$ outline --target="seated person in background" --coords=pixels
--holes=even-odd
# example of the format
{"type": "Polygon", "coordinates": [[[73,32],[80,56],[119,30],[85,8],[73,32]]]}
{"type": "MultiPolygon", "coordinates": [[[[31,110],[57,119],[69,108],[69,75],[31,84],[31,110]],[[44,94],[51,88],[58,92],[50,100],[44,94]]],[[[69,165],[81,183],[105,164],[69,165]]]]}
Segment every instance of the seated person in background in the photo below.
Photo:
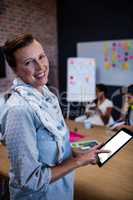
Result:
{"type": "Polygon", "coordinates": [[[82,119],[80,117],[75,119],[76,122],[84,122],[85,123],[90,122],[91,124],[98,125],[108,125],[113,123],[113,119],[111,115],[113,106],[113,104],[107,97],[107,89],[105,85],[103,84],[98,84],[96,88],[96,93],[97,99],[95,101],[95,105],[93,101],[93,106],[87,110],[87,108],[85,112],[84,118],[84,120],[82,115],[82,119]],[[81,119],[81,121],[79,120],[81,119]]]}
{"type": "Polygon", "coordinates": [[[127,90],[127,86],[125,89],[126,91],[120,95],[122,95],[122,104],[121,113],[119,119],[117,120],[118,122],[121,121],[125,121],[126,114],[128,110],[128,101],[127,90]]]}
{"type": "Polygon", "coordinates": [[[118,130],[122,128],[126,128],[131,131],[133,132],[133,84],[129,86],[128,85],[127,96],[128,110],[125,116],[124,122],[125,120],[124,124],[120,125],[119,123],[118,125],[116,124],[114,125],[114,129],[113,128],[113,126],[111,129],[115,130],[118,130]]]}

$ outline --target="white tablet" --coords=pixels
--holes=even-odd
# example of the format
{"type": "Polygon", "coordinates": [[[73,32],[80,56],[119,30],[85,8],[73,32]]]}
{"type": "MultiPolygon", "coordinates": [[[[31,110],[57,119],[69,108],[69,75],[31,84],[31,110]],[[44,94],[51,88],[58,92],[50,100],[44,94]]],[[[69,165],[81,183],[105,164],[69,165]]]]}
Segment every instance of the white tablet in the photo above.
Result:
{"type": "Polygon", "coordinates": [[[133,138],[133,133],[128,130],[124,128],[123,128],[120,130],[114,135],[105,143],[104,143],[100,149],[107,150],[111,151],[109,152],[111,153],[99,153],[98,156],[98,161],[97,163],[100,168],[102,166],[111,158],[121,149],[133,138]]]}

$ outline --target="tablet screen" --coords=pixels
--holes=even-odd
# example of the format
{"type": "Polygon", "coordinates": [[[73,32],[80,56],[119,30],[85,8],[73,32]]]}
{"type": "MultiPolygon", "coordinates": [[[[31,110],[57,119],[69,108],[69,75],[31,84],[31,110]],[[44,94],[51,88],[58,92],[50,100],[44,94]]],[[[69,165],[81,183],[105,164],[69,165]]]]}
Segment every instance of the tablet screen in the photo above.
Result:
{"type": "Polygon", "coordinates": [[[128,130],[124,129],[122,129],[119,131],[111,138],[105,143],[101,149],[110,150],[110,153],[102,153],[98,154],[98,165],[101,166],[108,160],[117,152],[126,144],[127,144],[130,139],[132,139],[132,135],[130,134],[128,130]]]}

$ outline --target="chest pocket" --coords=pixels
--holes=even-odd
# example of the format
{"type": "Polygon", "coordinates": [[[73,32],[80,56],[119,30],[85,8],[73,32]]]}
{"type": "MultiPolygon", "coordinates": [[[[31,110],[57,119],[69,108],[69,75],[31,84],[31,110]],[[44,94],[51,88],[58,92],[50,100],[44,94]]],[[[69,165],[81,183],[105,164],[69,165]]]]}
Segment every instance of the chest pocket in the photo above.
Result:
{"type": "Polygon", "coordinates": [[[58,153],[58,149],[57,144],[53,138],[53,137],[50,136],[48,130],[46,129],[40,129],[39,131],[38,129],[37,136],[37,145],[39,152],[39,161],[49,166],[52,166],[56,164],[57,163],[58,153]]]}

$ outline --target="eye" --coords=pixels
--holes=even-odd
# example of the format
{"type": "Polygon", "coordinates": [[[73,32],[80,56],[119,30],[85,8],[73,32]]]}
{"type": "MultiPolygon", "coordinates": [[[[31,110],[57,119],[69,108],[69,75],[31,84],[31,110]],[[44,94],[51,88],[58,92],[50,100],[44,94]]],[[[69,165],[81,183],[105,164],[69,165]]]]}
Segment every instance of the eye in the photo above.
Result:
{"type": "Polygon", "coordinates": [[[42,53],[39,57],[39,60],[41,60],[45,58],[47,56],[43,54],[42,53]]]}
{"type": "Polygon", "coordinates": [[[31,61],[27,61],[26,63],[25,61],[25,66],[26,66],[30,65],[31,61]]]}
{"type": "Polygon", "coordinates": [[[26,60],[24,63],[25,66],[28,67],[32,66],[34,64],[34,60],[26,60]]]}

